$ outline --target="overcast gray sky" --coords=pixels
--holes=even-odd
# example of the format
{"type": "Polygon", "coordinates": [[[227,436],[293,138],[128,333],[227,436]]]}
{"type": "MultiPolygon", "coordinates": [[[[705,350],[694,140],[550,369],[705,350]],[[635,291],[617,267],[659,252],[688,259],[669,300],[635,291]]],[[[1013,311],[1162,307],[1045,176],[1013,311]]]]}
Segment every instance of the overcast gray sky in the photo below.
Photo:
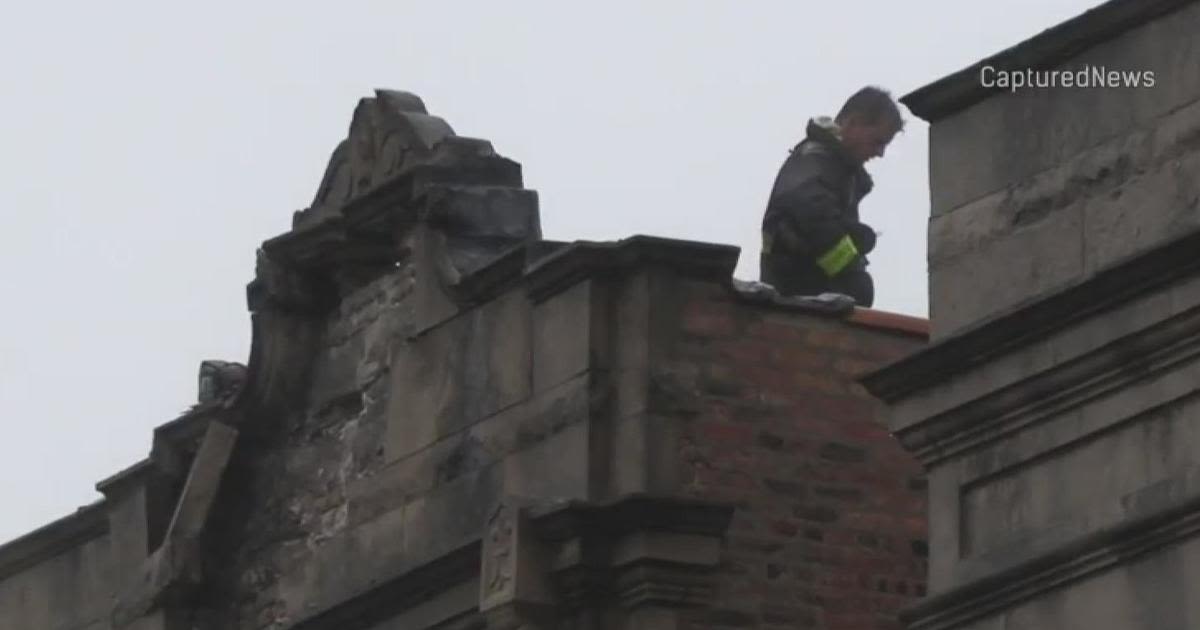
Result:
{"type": "MultiPolygon", "coordinates": [[[[1098,0],[723,1],[487,2],[116,2],[11,2],[0,17],[0,192],[0,281],[5,306],[0,312],[0,542],[96,500],[94,483],[148,454],[152,428],[170,420],[195,400],[197,364],[207,358],[246,361],[250,339],[244,293],[259,242],[288,229],[291,213],[310,203],[333,147],[345,136],[356,101],[377,86],[414,91],[461,135],[489,138],[500,153],[523,163],[527,186],[539,190],[545,236],[555,239],[613,239],[645,233],[741,245],[740,277],[757,278],[758,222],[775,173],[811,115],[833,114],[847,95],[863,84],[880,84],[901,95],[1093,6],[1098,0]]],[[[883,233],[873,261],[879,308],[919,315],[926,314],[925,231],[928,206],[926,124],[914,119],[883,160],[871,163],[877,189],[863,204],[864,219],[883,233]]]]}

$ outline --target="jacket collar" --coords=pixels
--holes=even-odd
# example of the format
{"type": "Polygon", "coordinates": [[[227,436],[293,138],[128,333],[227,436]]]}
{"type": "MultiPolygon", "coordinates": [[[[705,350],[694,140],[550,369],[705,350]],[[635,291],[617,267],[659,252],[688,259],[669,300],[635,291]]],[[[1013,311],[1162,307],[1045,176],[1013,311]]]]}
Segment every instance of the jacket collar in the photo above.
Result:
{"type": "Polygon", "coordinates": [[[848,153],[840,138],[841,130],[833,118],[826,116],[818,116],[810,119],[807,124],[806,131],[806,140],[820,144],[839,159],[846,168],[856,173],[859,179],[860,186],[868,192],[873,186],[873,181],[863,166],[858,160],[848,153]]]}

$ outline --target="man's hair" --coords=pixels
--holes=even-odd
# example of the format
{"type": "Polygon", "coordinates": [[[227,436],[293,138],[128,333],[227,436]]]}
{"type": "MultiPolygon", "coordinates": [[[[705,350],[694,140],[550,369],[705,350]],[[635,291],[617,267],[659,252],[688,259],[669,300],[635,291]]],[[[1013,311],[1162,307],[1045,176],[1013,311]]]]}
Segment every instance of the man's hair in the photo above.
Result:
{"type": "Polygon", "coordinates": [[[888,91],[876,86],[868,86],[859,90],[848,99],[838,113],[835,120],[841,122],[851,115],[857,115],[870,124],[876,124],[882,122],[888,122],[898,131],[902,131],[905,123],[899,108],[888,91]]]}

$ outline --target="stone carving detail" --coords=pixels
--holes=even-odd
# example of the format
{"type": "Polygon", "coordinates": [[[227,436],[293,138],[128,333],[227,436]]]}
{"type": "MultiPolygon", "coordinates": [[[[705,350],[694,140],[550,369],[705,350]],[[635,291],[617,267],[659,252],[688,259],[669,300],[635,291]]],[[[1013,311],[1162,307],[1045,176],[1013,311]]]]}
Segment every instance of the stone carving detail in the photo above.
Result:
{"type": "Polygon", "coordinates": [[[246,374],[246,367],[239,363],[216,360],[206,360],[201,363],[199,374],[199,384],[198,403],[203,404],[211,403],[229,398],[238,392],[245,380],[246,374]]]}
{"type": "Polygon", "coordinates": [[[514,508],[501,503],[494,511],[487,521],[483,563],[483,597],[484,601],[503,596],[512,590],[515,552],[515,539],[514,508]]]}
{"type": "Polygon", "coordinates": [[[350,200],[360,196],[401,171],[408,163],[425,161],[444,139],[455,136],[453,130],[443,119],[429,115],[421,99],[415,95],[403,91],[375,90],[375,97],[363,98],[355,109],[348,137],[339,144],[333,153],[311,206],[294,217],[294,227],[313,224],[336,214],[350,200]]]}

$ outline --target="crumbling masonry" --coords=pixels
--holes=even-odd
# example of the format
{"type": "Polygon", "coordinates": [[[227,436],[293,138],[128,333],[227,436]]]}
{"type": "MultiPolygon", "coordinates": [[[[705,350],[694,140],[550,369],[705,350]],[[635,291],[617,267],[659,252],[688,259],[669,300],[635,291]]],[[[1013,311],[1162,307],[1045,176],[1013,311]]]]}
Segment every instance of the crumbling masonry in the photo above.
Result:
{"type": "Polygon", "coordinates": [[[761,287],[733,282],[736,247],[641,237],[605,243],[542,240],[536,193],[523,187],[519,165],[496,154],[488,142],[458,136],[411,94],[381,91],[358,104],[347,140],[336,148],[312,206],[296,214],[292,230],[263,244],[248,295],[253,331],[248,365],[209,361],[201,369],[200,402],[188,413],[155,429],[149,458],[97,484],[105,499],[0,548],[0,628],[7,630],[357,630],[527,628],[629,629],[706,628],[899,628],[896,612],[926,592],[925,482],[919,466],[878,422],[879,405],[854,379],[924,345],[926,322],[829,301],[779,298],[761,287]]]}

